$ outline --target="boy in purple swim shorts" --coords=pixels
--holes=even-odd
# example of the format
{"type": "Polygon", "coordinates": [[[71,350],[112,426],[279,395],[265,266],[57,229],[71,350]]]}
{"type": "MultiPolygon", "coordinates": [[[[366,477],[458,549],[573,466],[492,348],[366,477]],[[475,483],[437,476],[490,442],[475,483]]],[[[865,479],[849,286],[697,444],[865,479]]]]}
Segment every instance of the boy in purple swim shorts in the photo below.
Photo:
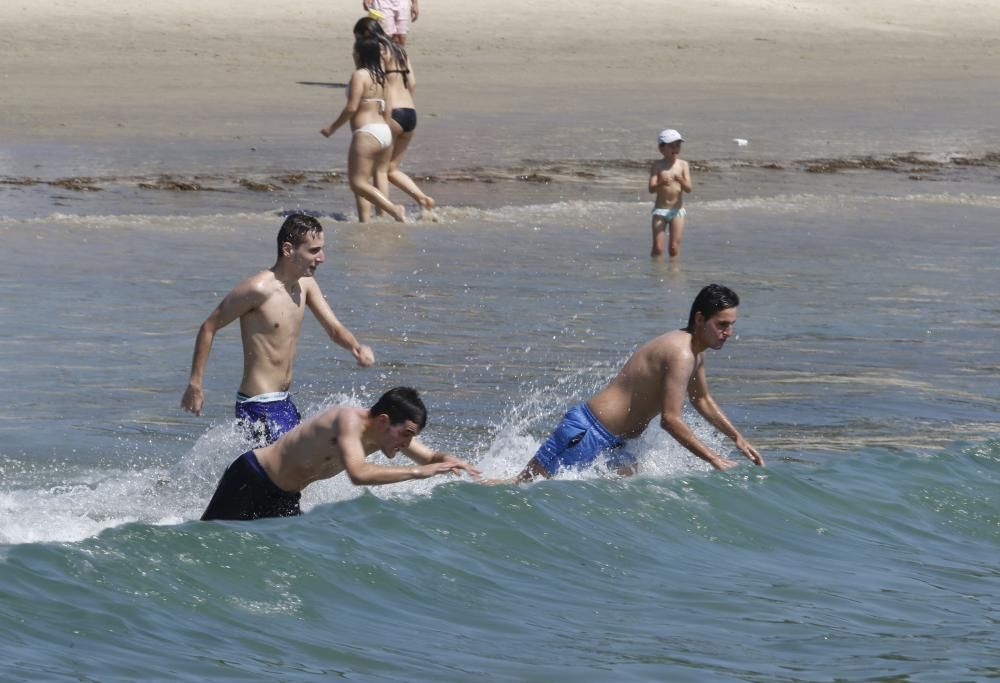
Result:
{"type": "Polygon", "coordinates": [[[258,447],[270,444],[301,422],[301,416],[288,392],[273,392],[250,397],[238,392],[236,397],[235,414],[238,425],[249,441],[258,447]]]}
{"type": "Polygon", "coordinates": [[[197,335],[188,385],[182,398],[181,407],[196,415],[201,415],[204,405],[203,377],[216,332],[239,319],[243,348],[243,375],[234,411],[242,427],[250,431],[254,442],[262,445],[273,441],[300,421],[299,414],[287,393],[291,383],[298,338],[306,310],[312,313],[332,341],[351,353],[360,367],[370,367],[374,361],[372,350],[359,342],[334,314],[314,277],[317,268],[325,261],[323,228],[316,218],[302,214],[290,214],[282,224],[277,237],[277,260],[273,266],[246,279],[231,290],[202,324],[197,335]]]}

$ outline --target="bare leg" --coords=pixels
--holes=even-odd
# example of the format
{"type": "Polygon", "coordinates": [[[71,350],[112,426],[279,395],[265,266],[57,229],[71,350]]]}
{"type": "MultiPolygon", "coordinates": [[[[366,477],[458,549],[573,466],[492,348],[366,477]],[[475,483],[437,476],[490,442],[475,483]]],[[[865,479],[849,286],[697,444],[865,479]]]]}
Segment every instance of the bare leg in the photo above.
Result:
{"type": "Polygon", "coordinates": [[[357,212],[358,218],[360,223],[366,223],[370,221],[371,213],[371,204],[360,195],[359,194],[355,194],[357,212]]]}
{"type": "Polygon", "coordinates": [[[655,257],[662,256],[664,251],[665,235],[666,223],[662,217],[653,215],[651,223],[652,233],[652,246],[650,256],[655,257]]]}
{"type": "Polygon", "coordinates": [[[421,207],[420,219],[433,217],[432,212],[436,205],[435,200],[423,192],[412,179],[400,169],[401,164],[406,151],[412,139],[413,132],[403,132],[394,121],[393,128],[395,143],[393,147],[388,173],[388,180],[412,197],[421,207]]]}
{"type": "Polygon", "coordinates": [[[411,196],[421,207],[420,219],[432,217],[432,213],[437,203],[431,197],[422,192],[412,179],[406,174],[397,168],[389,172],[388,177],[389,181],[411,196]]]}
{"type": "Polygon", "coordinates": [[[349,152],[348,171],[350,185],[358,201],[360,221],[361,200],[364,199],[391,216],[397,221],[405,223],[405,208],[401,205],[394,205],[378,189],[371,181],[374,175],[374,170],[380,156],[389,150],[382,150],[380,145],[374,137],[365,133],[353,135],[349,152]]]}
{"type": "MultiPolygon", "coordinates": [[[[387,198],[389,198],[389,180],[388,176],[389,166],[389,162],[391,151],[385,150],[380,156],[376,163],[373,178],[374,184],[378,190],[387,198]]],[[[377,215],[382,216],[382,211],[378,210],[377,215]]]]}
{"type": "Polygon", "coordinates": [[[668,248],[670,257],[675,258],[680,255],[680,247],[683,236],[685,224],[685,217],[678,215],[669,223],[669,244],[668,248]]]}

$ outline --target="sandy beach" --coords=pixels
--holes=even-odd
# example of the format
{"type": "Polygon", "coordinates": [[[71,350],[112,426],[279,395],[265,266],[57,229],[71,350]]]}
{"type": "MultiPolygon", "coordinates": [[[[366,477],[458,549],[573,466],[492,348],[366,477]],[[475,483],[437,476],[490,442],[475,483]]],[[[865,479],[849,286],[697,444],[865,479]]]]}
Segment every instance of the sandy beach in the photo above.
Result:
{"type": "MultiPolygon", "coordinates": [[[[419,73],[418,106],[426,121],[436,118],[450,124],[473,118],[485,154],[496,117],[529,115],[555,130],[567,122],[579,128],[617,127],[641,136],[668,124],[725,141],[761,126],[807,126],[815,112],[827,112],[822,126],[831,138],[852,139],[866,123],[895,130],[901,139],[887,143],[890,152],[935,134],[955,138],[950,144],[997,132],[994,113],[1000,100],[1000,5],[964,0],[947,3],[907,0],[872,3],[857,1],[728,0],[655,9],[637,0],[540,3],[525,0],[428,0],[411,32],[409,49],[419,73]]],[[[0,8],[3,99],[0,105],[0,135],[7,145],[42,141],[143,143],[153,141],[260,139],[313,141],[314,132],[338,111],[342,84],[350,73],[351,26],[362,13],[358,2],[230,0],[120,3],[109,0],[13,0],[0,8]]]]}

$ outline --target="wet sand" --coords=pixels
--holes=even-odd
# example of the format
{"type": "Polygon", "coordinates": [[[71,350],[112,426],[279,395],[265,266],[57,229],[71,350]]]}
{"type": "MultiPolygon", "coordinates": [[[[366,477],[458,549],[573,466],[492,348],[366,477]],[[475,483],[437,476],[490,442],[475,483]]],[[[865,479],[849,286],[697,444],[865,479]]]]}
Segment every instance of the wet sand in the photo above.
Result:
{"type": "MultiPolygon", "coordinates": [[[[538,3],[527,0],[431,0],[412,29],[409,48],[418,71],[418,104],[428,141],[445,146],[456,134],[462,145],[435,151],[439,157],[490,158],[498,139],[520,150],[546,151],[547,134],[555,134],[559,148],[575,139],[583,156],[603,153],[600,130],[619,131],[606,144],[613,149],[632,139],[624,157],[649,148],[650,132],[669,124],[702,141],[707,157],[728,149],[734,136],[786,144],[790,131],[800,131],[802,157],[823,156],[822,144],[834,154],[900,153],[912,150],[981,152],[982,141],[999,132],[994,116],[1000,97],[1000,5],[961,0],[949,4],[895,0],[875,4],[854,0],[815,2],[722,0],[704,5],[658,9],[651,17],[647,1],[538,3]]],[[[186,0],[135,9],[110,0],[18,0],[0,6],[0,23],[7,28],[0,49],[5,94],[0,107],[0,133],[6,145],[45,142],[72,144],[234,141],[319,146],[318,129],[337,113],[350,69],[351,26],[361,14],[360,2],[224,0],[208,3],[186,0]]],[[[191,168],[213,165],[192,145],[191,168]]]]}

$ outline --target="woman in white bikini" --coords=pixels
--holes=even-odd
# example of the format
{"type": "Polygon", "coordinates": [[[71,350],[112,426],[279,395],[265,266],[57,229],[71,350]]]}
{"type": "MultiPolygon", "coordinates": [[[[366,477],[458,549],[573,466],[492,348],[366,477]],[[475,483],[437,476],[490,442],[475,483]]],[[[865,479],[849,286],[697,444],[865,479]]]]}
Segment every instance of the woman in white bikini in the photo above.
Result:
{"type": "Polygon", "coordinates": [[[382,45],[382,64],[385,75],[385,89],[393,103],[389,124],[393,134],[393,147],[387,173],[376,173],[375,184],[388,197],[388,182],[401,189],[416,201],[421,208],[421,218],[430,218],[435,204],[433,198],[423,192],[410,176],[404,173],[400,167],[404,156],[412,139],[417,123],[417,116],[413,95],[415,80],[413,68],[404,48],[398,43],[390,38],[376,19],[364,17],[354,25],[354,34],[357,41],[375,39],[382,45]]]}
{"type": "Polygon", "coordinates": [[[362,40],[355,43],[354,57],[357,68],[352,74],[347,93],[347,103],[338,118],[320,132],[326,137],[330,137],[345,123],[349,121],[352,132],[348,161],[348,175],[350,186],[356,198],[359,222],[366,223],[370,217],[370,203],[400,222],[405,222],[404,206],[393,204],[371,181],[377,172],[387,173],[392,147],[392,134],[388,122],[389,104],[385,89],[385,73],[382,65],[381,44],[376,40],[362,40]]]}

